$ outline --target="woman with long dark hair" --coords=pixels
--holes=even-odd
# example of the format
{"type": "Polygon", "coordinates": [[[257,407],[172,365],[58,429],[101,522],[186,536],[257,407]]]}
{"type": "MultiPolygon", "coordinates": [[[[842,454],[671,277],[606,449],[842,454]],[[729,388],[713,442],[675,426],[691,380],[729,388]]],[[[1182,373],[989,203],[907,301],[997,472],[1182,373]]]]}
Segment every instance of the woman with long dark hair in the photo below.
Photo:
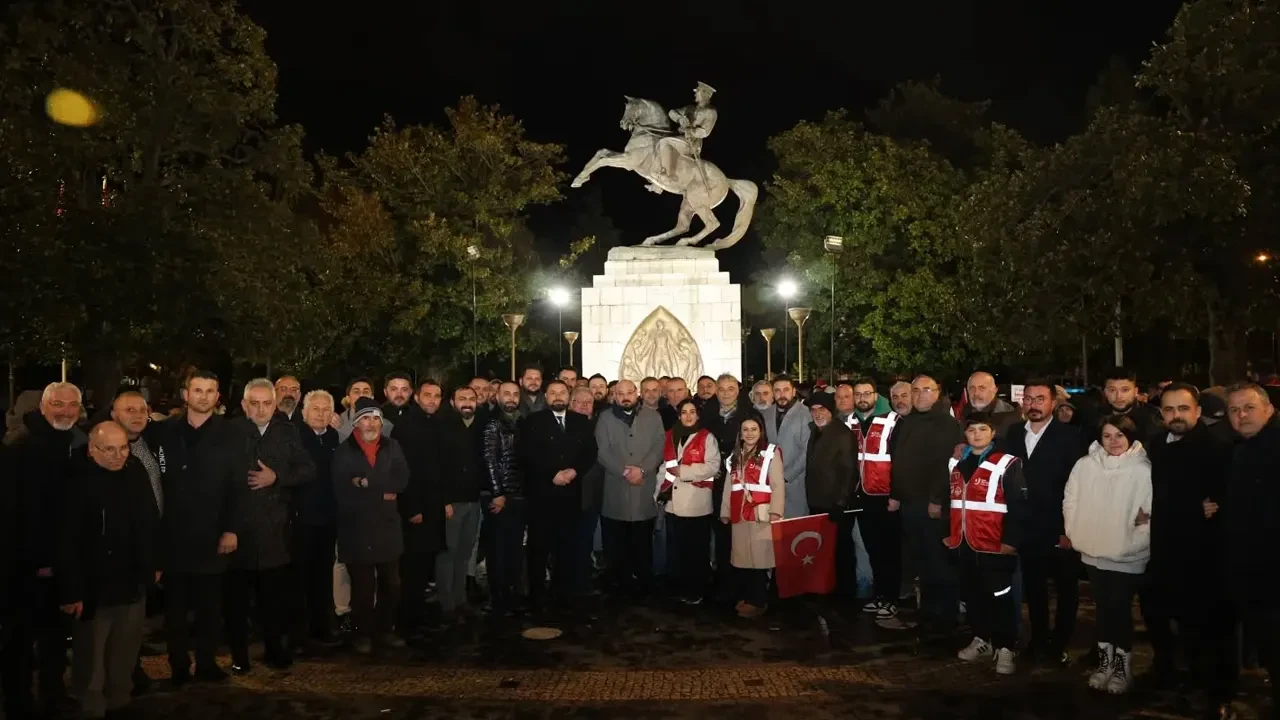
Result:
{"type": "Polygon", "coordinates": [[[720,452],[715,436],[703,428],[696,403],[687,397],[676,405],[677,422],[666,434],[664,449],[664,470],[662,480],[657,489],[657,501],[665,506],[668,562],[674,565],[675,590],[681,602],[690,605],[700,605],[708,581],[711,523],[714,510],[712,498],[713,480],[720,467],[720,452]]]}
{"type": "Polygon", "coordinates": [[[736,609],[740,617],[753,618],[763,614],[767,608],[774,560],[771,521],[781,520],[785,503],[785,488],[781,450],[766,441],[764,418],[757,412],[749,412],[743,420],[733,454],[726,461],[726,482],[720,512],[722,522],[731,525],[731,562],[736,578],[734,592],[738,599],[736,609]]]}

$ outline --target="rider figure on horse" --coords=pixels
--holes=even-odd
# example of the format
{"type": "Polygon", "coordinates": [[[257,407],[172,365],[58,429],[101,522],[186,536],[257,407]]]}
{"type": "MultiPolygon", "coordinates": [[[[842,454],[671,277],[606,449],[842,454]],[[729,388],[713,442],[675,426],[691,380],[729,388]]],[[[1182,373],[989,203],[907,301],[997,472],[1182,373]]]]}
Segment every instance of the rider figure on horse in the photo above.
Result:
{"type": "Polygon", "coordinates": [[[710,135],[718,118],[718,113],[710,104],[712,95],[716,92],[714,88],[699,81],[694,91],[695,104],[672,110],[667,114],[679,127],[681,135],[662,138],[657,144],[659,164],[658,174],[667,177],[674,175],[675,167],[681,156],[687,157],[696,162],[700,160],[702,141],[710,135]]]}

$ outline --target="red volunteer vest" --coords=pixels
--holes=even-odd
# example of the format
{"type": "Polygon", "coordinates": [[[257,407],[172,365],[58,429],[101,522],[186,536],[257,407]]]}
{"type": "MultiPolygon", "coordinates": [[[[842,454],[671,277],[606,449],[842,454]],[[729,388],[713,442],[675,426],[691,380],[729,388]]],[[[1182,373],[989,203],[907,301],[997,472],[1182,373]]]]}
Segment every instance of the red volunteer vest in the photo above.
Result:
{"type": "MultiPolygon", "coordinates": [[[[706,451],[706,441],[709,431],[705,429],[699,429],[686,444],[683,454],[678,459],[672,431],[666,431],[664,451],[664,478],[658,493],[664,492],[672,487],[679,478],[670,471],[680,465],[691,465],[705,463],[706,451]]],[[[701,488],[710,488],[714,485],[711,480],[691,482],[694,487],[701,488]]]]}
{"type": "Polygon", "coordinates": [[[847,424],[854,431],[858,444],[858,458],[860,474],[860,483],[864,493],[871,496],[887,496],[890,492],[891,471],[892,461],[889,452],[889,442],[893,429],[900,418],[897,413],[892,411],[885,416],[873,419],[865,435],[855,415],[850,415],[847,424]]]}
{"type": "Polygon", "coordinates": [[[995,451],[982,461],[967,483],[956,468],[960,461],[954,457],[949,461],[950,475],[950,533],[945,544],[949,549],[957,549],[963,541],[977,552],[1000,553],[1004,518],[1007,511],[1002,479],[1009,466],[1018,460],[1015,456],[995,451]]]}
{"type": "Polygon", "coordinates": [[[730,523],[756,522],[756,507],[770,502],[772,492],[769,482],[769,467],[773,461],[781,462],[781,451],[774,445],[770,444],[748,463],[745,469],[736,470],[732,467],[733,455],[726,458],[726,473],[731,483],[730,512],[730,523]]]}

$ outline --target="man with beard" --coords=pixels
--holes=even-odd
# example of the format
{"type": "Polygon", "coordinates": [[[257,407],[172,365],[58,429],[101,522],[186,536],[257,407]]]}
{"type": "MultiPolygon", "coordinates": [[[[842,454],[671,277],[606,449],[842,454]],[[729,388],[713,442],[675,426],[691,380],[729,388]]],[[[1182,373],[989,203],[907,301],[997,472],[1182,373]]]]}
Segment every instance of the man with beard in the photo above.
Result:
{"type": "Polygon", "coordinates": [[[705,375],[698,378],[696,385],[697,393],[694,400],[698,407],[700,412],[707,403],[716,397],[717,385],[716,380],[705,375]]]}
{"type": "Polygon", "coordinates": [[[751,394],[751,399],[753,407],[758,411],[763,413],[773,407],[773,395],[772,386],[767,381],[760,381],[754,384],[751,394]]]}
{"type": "Polygon", "coordinates": [[[486,378],[478,376],[471,379],[469,386],[475,394],[475,419],[482,431],[490,416],[498,410],[494,402],[496,398],[491,395],[489,382],[486,378]]]}
{"type": "Polygon", "coordinates": [[[414,395],[412,381],[408,373],[398,371],[390,373],[386,376],[384,388],[384,395],[386,402],[382,407],[384,423],[389,421],[394,425],[408,412],[414,395]]]}
{"type": "Polygon", "coordinates": [[[808,515],[805,489],[806,456],[809,440],[811,419],[808,412],[798,400],[796,387],[789,375],[777,375],[772,382],[774,406],[762,412],[765,421],[768,443],[778,446],[782,453],[786,486],[784,497],[786,506],[784,517],[788,519],[808,515]],[[797,412],[791,412],[798,404],[801,409],[797,412]]]}
{"type": "Polygon", "coordinates": [[[900,381],[894,383],[890,388],[889,396],[891,409],[900,416],[905,416],[910,414],[913,410],[912,399],[912,387],[911,383],[904,381],[900,381]]]}
{"type": "MultiPolygon", "coordinates": [[[[366,398],[373,399],[374,395],[372,381],[366,377],[356,377],[348,384],[345,398],[347,409],[335,416],[333,423],[339,434],[340,441],[345,442],[354,430],[355,405],[360,398],[366,398]]],[[[390,437],[393,429],[393,421],[384,419],[381,426],[382,437],[390,437]]]]}
{"type": "Polygon", "coordinates": [[[859,481],[855,456],[853,433],[843,424],[835,420],[835,401],[833,395],[823,392],[816,392],[811,396],[808,407],[812,419],[806,453],[806,471],[805,488],[810,514],[826,514],[837,527],[836,562],[836,597],[845,602],[852,602],[857,597],[856,564],[856,550],[853,539],[855,491],[859,481]]]}
{"type": "Polygon", "coordinates": [[[875,598],[863,606],[863,612],[875,615],[878,620],[890,620],[896,617],[901,571],[902,543],[901,539],[900,502],[890,497],[893,460],[890,450],[894,430],[900,418],[878,394],[874,379],[865,377],[838,384],[835,396],[838,410],[850,407],[846,422],[853,432],[858,464],[856,504],[862,511],[855,517],[855,525],[862,538],[872,570],[875,598]]]}
{"type": "Polygon", "coordinates": [[[498,390],[502,413],[490,419],[483,432],[482,442],[484,463],[489,482],[481,493],[481,499],[487,506],[482,528],[482,542],[486,548],[486,563],[488,570],[491,610],[497,614],[512,615],[518,608],[521,577],[521,554],[525,525],[525,486],[524,471],[520,463],[519,428],[522,387],[513,382],[503,382],[498,390]]]}
{"type": "Polygon", "coordinates": [[[455,413],[439,418],[443,426],[441,436],[441,498],[444,503],[444,546],[436,558],[435,573],[438,597],[443,619],[447,623],[457,620],[457,611],[467,608],[467,580],[471,554],[478,536],[481,516],[480,493],[482,485],[481,438],[483,429],[477,418],[477,393],[470,386],[460,386],[454,390],[451,403],[455,413]]]}
{"type": "Polygon", "coordinates": [[[577,370],[571,367],[562,367],[557,375],[557,379],[564,383],[571,393],[577,386],[579,379],[577,370]]]}
{"type": "Polygon", "coordinates": [[[521,394],[520,413],[522,418],[545,408],[545,398],[541,391],[543,382],[541,370],[535,366],[529,366],[524,369],[520,377],[521,394]]]}
{"type": "Polygon", "coordinates": [[[294,376],[290,375],[284,375],[277,379],[274,386],[278,411],[288,420],[297,424],[300,430],[305,424],[299,406],[302,397],[300,381],[294,376]]]}
{"type": "Polygon", "coordinates": [[[638,392],[634,382],[623,380],[616,385],[616,405],[598,419],[595,434],[599,462],[605,472],[602,511],[603,540],[610,574],[610,590],[641,595],[650,592],[653,570],[653,539],[657,510],[654,500],[657,484],[656,473],[661,463],[665,436],[660,416],[650,409],[638,406],[638,392]]]}
{"type": "Polygon", "coordinates": [[[972,374],[967,381],[966,388],[967,403],[962,413],[964,417],[958,418],[962,427],[969,414],[976,412],[984,412],[989,414],[998,438],[1003,437],[1006,430],[1021,419],[1019,410],[1012,405],[997,397],[998,389],[993,375],[984,371],[979,371],[972,374]]]}
{"type": "Polygon", "coordinates": [[[1149,582],[1141,594],[1143,615],[1154,653],[1151,679],[1155,685],[1168,685],[1176,676],[1176,644],[1172,624],[1176,621],[1185,645],[1185,656],[1192,661],[1194,678],[1201,683],[1214,707],[1225,716],[1237,684],[1234,607],[1221,590],[1228,584],[1223,562],[1223,517],[1216,511],[1224,500],[1232,447],[1203,424],[1199,392],[1191,385],[1179,382],[1168,384],[1158,398],[1167,436],[1148,447],[1152,479],[1151,557],[1146,570],[1149,582]]]}
{"type": "Polygon", "coordinates": [[[221,622],[224,574],[229,556],[238,549],[239,505],[246,483],[245,467],[233,466],[228,455],[231,441],[226,417],[214,413],[220,398],[218,377],[211,372],[197,370],[189,376],[181,395],[187,407],[182,413],[161,423],[158,433],[157,457],[162,471],[165,507],[162,522],[164,540],[161,551],[166,606],[165,626],[172,684],[180,686],[192,679],[189,649],[188,615],[193,611],[196,625],[195,651],[195,679],[205,681],[224,681],[227,675],[216,665],[215,658],[221,622]]]}
{"type": "Polygon", "coordinates": [[[646,377],[640,384],[640,393],[642,405],[657,412],[661,412],[661,406],[662,394],[660,384],[656,378],[650,377],[646,377]]]}
{"type": "MultiPolygon", "coordinates": [[[[163,494],[161,470],[152,444],[156,444],[154,429],[148,432],[151,428],[147,402],[140,392],[130,390],[120,393],[114,400],[111,411],[111,419],[125,429],[131,454],[145,471],[151,489],[152,505],[156,520],[152,525],[158,536],[160,528],[159,518],[163,515],[163,494]],[[145,435],[152,435],[150,445],[145,435]]],[[[150,679],[145,673],[138,657],[133,674],[134,694],[141,694],[150,687],[150,679]]],[[[153,547],[158,547],[162,540],[158,537],[152,541],[153,547]]]]}
{"type": "Polygon", "coordinates": [[[0,479],[17,510],[16,522],[0,531],[7,533],[2,552],[12,553],[16,576],[10,585],[0,589],[7,597],[0,598],[0,607],[5,610],[2,677],[7,717],[29,717],[33,714],[32,679],[37,670],[40,700],[47,712],[56,713],[67,701],[63,678],[66,662],[67,618],[59,611],[54,564],[66,502],[65,490],[73,472],[71,457],[87,443],[87,435],[76,426],[82,407],[81,391],[72,383],[58,382],[45,387],[38,409],[23,415],[20,424],[8,432],[3,439],[0,479]],[[32,665],[34,644],[36,665],[32,665]]]}
{"type": "Polygon", "coordinates": [[[682,401],[690,397],[686,381],[682,378],[670,378],[665,391],[665,404],[661,404],[659,411],[665,429],[670,429],[678,420],[678,414],[676,408],[682,401]]]}
{"type": "MultiPolygon", "coordinates": [[[[1270,680],[1273,712],[1280,704],[1280,596],[1276,592],[1275,569],[1280,566],[1280,458],[1280,424],[1266,389],[1252,383],[1242,383],[1227,389],[1228,415],[1233,428],[1243,438],[1235,448],[1229,471],[1226,499],[1222,504],[1226,552],[1227,586],[1234,600],[1237,616],[1256,639],[1260,657],[1264,660],[1270,680]]],[[[1215,513],[1220,509],[1210,502],[1205,511],[1215,513]]]]}
{"type": "Polygon", "coordinates": [[[912,383],[913,412],[897,422],[890,440],[889,453],[892,458],[890,499],[900,503],[900,516],[912,563],[919,570],[921,585],[921,613],[926,633],[948,634],[955,629],[958,612],[958,590],[942,540],[949,533],[949,519],[944,511],[944,505],[949,507],[950,483],[948,464],[957,445],[965,441],[963,432],[952,417],[936,380],[926,375],[920,375],[912,383]]]}
{"type": "Polygon", "coordinates": [[[400,575],[402,596],[399,606],[398,630],[406,638],[418,635],[426,625],[426,594],[434,572],[437,554],[445,545],[445,519],[442,472],[444,420],[442,413],[442,387],[435,381],[428,379],[419,383],[417,395],[400,416],[392,435],[403,451],[410,473],[408,485],[397,497],[397,506],[402,519],[403,552],[400,556],[400,575]]]}
{"type": "MultiPolygon", "coordinates": [[[[741,405],[741,385],[735,376],[726,373],[721,375],[717,381],[717,399],[712,412],[703,414],[703,426],[714,436],[721,451],[727,457],[735,446],[742,421],[747,409],[741,405]]],[[[717,592],[722,595],[728,593],[731,586],[730,546],[731,540],[731,527],[725,523],[711,522],[714,540],[717,592]]],[[[713,482],[713,508],[721,508],[725,477],[723,463],[713,482]]]]}
{"type": "Polygon", "coordinates": [[[1074,631],[1078,607],[1080,558],[1065,535],[1063,508],[1065,486],[1073,468],[1086,449],[1078,428],[1056,420],[1056,396],[1054,387],[1049,381],[1033,380],[1025,384],[1023,401],[1026,407],[1026,423],[1009,426],[999,449],[1022,460],[1024,482],[1027,493],[1029,522],[1018,551],[1023,571],[1023,583],[1031,625],[1031,640],[1026,653],[1032,659],[1041,658],[1052,663],[1067,664],[1066,652],[1074,631]],[[1054,626],[1050,631],[1048,583],[1051,579],[1056,589],[1057,608],[1054,626]]]}
{"type": "Polygon", "coordinates": [[[1109,372],[1104,387],[1104,393],[1107,405],[1103,414],[1117,414],[1129,417],[1134,421],[1140,440],[1145,447],[1158,443],[1163,427],[1163,420],[1159,409],[1138,401],[1137,374],[1120,366],[1109,372]]]}
{"type": "Polygon", "coordinates": [[[315,481],[315,465],[303,447],[295,424],[276,417],[274,385],[262,377],[245,384],[242,405],[245,415],[229,422],[228,456],[232,464],[232,474],[241,476],[237,508],[239,525],[238,542],[227,577],[227,636],[232,654],[232,672],[243,675],[251,670],[248,649],[249,627],[249,593],[256,595],[256,617],[262,627],[266,665],[276,669],[292,665],[292,654],[283,639],[292,591],[290,571],[290,498],[293,489],[315,481]]]}
{"type": "Polygon", "coordinates": [[[546,408],[525,418],[522,426],[521,463],[525,469],[528,501],[528,570],[530,601],[535,610],[549,609],[549,604],[567,610],[574,591],[575,552],[581,521],[582,490],[581,484],[596,461],[597,449],[590,420],[569,410],[569,389],[562,381],[554,380],[546,386],[546,408]],[[552,572],[551,597],[546,597],[545,578],[549,564],[552,572]]]}
{"type": "Polygon", "coordinates": [[[609,385],[607,380],[603,375],[595,374],[588,379],[588,387],[592,394],[594,399],[594,411],[597,415],[610,404],[609,385]]]}

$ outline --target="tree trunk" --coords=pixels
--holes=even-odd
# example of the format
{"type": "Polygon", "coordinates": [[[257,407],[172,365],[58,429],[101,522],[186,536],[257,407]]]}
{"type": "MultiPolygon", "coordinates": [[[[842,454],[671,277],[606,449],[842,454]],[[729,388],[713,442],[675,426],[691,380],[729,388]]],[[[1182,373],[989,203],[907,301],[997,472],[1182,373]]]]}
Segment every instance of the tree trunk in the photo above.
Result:
{"type": "Polygon", "coordinates": [[[1217,333],[1216,314],[1211,302],[1206,301],[1206,308],[1208,324],[1208,358],[1209,356],[1208,368],[1209,382],[1210,386],[1215,385],[1216,372],[1217,342],[1217,333]]]}

